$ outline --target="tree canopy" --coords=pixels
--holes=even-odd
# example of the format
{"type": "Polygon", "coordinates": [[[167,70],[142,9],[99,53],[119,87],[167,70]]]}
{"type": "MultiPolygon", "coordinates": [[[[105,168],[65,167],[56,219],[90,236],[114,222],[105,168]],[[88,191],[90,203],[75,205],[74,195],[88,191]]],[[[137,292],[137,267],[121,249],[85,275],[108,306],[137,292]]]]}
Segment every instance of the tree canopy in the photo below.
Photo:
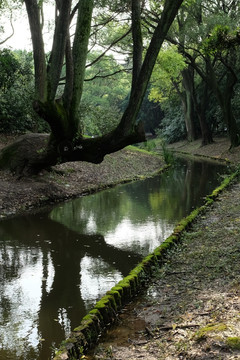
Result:
{"type": "MultiPolygon", "coordinates": [[[[150,94],[149,99],[159,104],[162,110],[153,114],[159,119],[153,121],[155,127],[160,123],[160,133],[172,142],[186,135],[189,142],[201,136],[203,145],[213,142],[213,133],[217,131],[228,131],[232,147],[240,144],[239,114],[240,109],[239,92],[239,3],[234,0],[214,0],[210,3],[202,0],[166,1],[142,0],[115,1],[59,0],[53,1],[23,0],[12,3],[10,1],[1,1],[1,11],[9,9],[14,17],[12,4],[16,7],[22,6],[22,10],[28,17],[32,41],[34,76],[34,93],[30,77],[22,91],[32,95],[27,98],[33,102],[33,109],[25,106],[24,96],[19,96],[18,106],[31,122],[38,131],[47,130],[51,135],[29,135],[10,147],[3,150],[0,155],[0,168],[10,167],[12,171],[31,173],[60,162],[79,161],[101,162],[106,154],[119,150],[129,144],[145,141],[145,131],[152,129],[152,125],[146,123],[146,114],[151,107],[146,100],[146,94],[150,94]],[[55,10],[53,19],[46,13],[50,2],[55,10]],[[46,34],[53,39],[46,45],[46,34]],[[145,107],[141,106],[145,98],[145,107]]],[[[1,109],[8,109],[0,119],[3,124],[6,118],[7,125],[17,112],[16,105],[12,110],[4,105],[1,109]]],[[[12,65],[12,78],[23,79],[20,63],[15,73],[12,65]]],[[[15,82],[9,89],[8,93],[16,91],[15,82]]],[[[1,103],[10,101],[6,93],[1,103]]],[[[1,129],[14,129],[14,126],[1,126],[1,129]]],[[[2,37],[5,46],[6,34],[2,31],[2,37]]],[[[21,124],[28,124],[23,119],[21,124]]]]}
{"type": "MultiPolygon", "coordinates": [[[[193,140],[200,132],[203,140],[203,145],[212,142],[212,132],[219,124],[223,128],[227,129],[231,142],[231,146],[237,146],[240,142],[240,132],[238,120],[239,115],[233,105],[237,96],[239,79],[239,53],[238,49],[239,43],[238,39],[239,33],[239,2],[224,0],[220,2],[215,0],[210,3],[206,1],[195,0],[185,2],[181,8],[167,37],[168,43],[175,45],[182,56],[187,66],[181,71],[180,76],[181,82],[178,82],[178,90],[179,98],[182,103],[186,126],[189,140],[193,140]]],[[[175,63],[177,66],[177,56],[175,63]]],[[[176,89],[176,84],[172,84],[176,89]]]]}
{"type": "Polygon", "coordinates": [[[0,157],[0,164],[2,168],[10,165],[12,170],[20,173],[25,172],[36,172],[45,167],[56,164],[58,162],[82,160],[96,163],[101,162],[106,154],[116,151],[130,144],[144,140],[145,136],[141,122],[137,121],[139,112],[157,56],[165,38],[183,0],[172,1],[168,0],[159,3],[138,0],[109,2],[105,1],[96,2],[92,0],[73,1],[69,0],[54,0],[55,10],[52,45],[51,51],[46,53],[43,34],[44,26],[44,1],[30,0],[24,0],[30,27],[33,49],[35,84],[34,111],[49,124],[51,132],[50,137],[32,137],[32,142],[28,138],[29,149],[23,147],[26,143],[25,138],[2,151],[0,157]],[[87,58],[88,53],[97,45],[106,48],[105,41],[109,43],[108,34],[112,36],[111,44],[107,45],[108,49],[119,44],[120,48],[124,48],[130,53],[132,60],[132,82],[130,93],[129,102],[119,122],[115,128],[106,134],[95,138],[85,138],[79,127],[79,111],[82,98],[86,67],[88,67],[87,58]],[[145,25],[141,18],[144,10],[152,7],[152,3],[157,7],[160,15],[148,40],[143,42],[143,29],[145,25]],[[104,35],[103,29],[110,26],[117,21],[119,25],[119,31],[108,32],[104,35]],[[20,145],[26,151],[19,151],[20,145]],[[123,44],[128,36],[128,44],[123,44]],[[131,46],[129,46],[129,39],[131,39],[131,46]]]}

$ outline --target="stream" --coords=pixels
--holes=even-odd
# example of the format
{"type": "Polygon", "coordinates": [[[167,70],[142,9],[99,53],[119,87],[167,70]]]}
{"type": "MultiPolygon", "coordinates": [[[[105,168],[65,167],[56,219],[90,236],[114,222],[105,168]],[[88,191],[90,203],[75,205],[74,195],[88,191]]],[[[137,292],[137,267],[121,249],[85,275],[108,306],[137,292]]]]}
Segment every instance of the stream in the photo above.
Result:
{"type": "Polygon", "coordinates": [[[221,175],[227,171],[225,166],[210,162],[178,159],[177,164],[163,174],[151,178],[122,185],[64,203],[44,212],[3,220],[0,223],[0,360],[46,360],[51,358],[62,340],[67,337],[72,329],[80,324],[82,318],[107,291],[128,274],[131,269],[171,234],[177,222],[204,202],[204,197],[212,192],[222,181],[221,175]]]}

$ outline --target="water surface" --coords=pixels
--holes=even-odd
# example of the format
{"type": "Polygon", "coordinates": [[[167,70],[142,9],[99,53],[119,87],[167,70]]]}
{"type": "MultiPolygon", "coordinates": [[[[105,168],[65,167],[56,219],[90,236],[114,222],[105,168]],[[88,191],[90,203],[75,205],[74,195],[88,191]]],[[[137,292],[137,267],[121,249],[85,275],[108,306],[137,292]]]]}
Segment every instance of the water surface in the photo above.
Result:
{"type": "Polygon", "coordinates": [[[164,174],[146,180],[123,185],[56,206],[51,211],[0,221],[0,360],[46,360],[51,358],[55,347],[80,323],[81,319],[102,295],[127,274],[145,256],[152,251],[170,234],[178,221],[191,212],[193,208],[203,203],[203,198],[213,190],[221,181],[219,174],[224,173],[225,167],[210,163],[179,160],[178,164],[164,174]]]}

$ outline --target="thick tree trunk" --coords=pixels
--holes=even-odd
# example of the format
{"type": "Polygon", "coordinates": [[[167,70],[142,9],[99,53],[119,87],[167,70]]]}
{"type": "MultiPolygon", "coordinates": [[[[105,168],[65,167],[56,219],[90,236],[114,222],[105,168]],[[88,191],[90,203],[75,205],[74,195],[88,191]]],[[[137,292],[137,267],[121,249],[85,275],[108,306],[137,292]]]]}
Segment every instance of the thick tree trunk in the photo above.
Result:
{"type": "Polygon", "coordinates": [[[72,141],[66,138],[62,138],[62,141],[58,140],[51,135],[43,134],[29,134],[21,136],[14,142],[3,149],[0,153],[0,169],[8,169],[13,173],[19,176],[22,175],[31,175],[36,174],[43,169],[45,169],[55,165],[60,162],[61,163],[72,161],[85,161],[95,163],[101,163],[103,160],[105,155],[122,149],[126,146],[140,141],[145,139],[145,133],[143,128],[139,126],[135,132],[123,137],[116,131],[105,136],[96,138],[79,138],[75,141],[72,141]]]}

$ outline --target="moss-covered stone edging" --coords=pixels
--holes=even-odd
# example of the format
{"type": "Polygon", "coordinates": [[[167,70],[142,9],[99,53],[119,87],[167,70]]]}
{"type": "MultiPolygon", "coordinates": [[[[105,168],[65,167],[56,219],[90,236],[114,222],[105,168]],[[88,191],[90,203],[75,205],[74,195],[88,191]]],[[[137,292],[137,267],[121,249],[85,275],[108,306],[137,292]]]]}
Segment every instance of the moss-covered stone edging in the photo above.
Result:
{"type": "Polygon", "coordinates": [[[186,230],[196,218],[199,214],[205,212],[222,191],[235,179],[239,172],[236,172],[225,178],[221,185],[214,190],[211,195],[207,196],[204,205],[192,211],[190,215],[182,219],[175,228],[172,234],[152,253],[146,257],[123,279],[103,296],[96,304],[94,308],[83,318],[79,326],[73,330],[70,337],[61,343],[59,350],[55,354],[54,360],[74,360],[84,358],[83,355],[88,349],[96,344],[100,336],[116,319],[119,310],[135,296],[146,283],[149,278],[153,273],[155,268],[161,266],[164,262],[165,256],[168,251],[179,242],[182,232],[186,230]]]}

